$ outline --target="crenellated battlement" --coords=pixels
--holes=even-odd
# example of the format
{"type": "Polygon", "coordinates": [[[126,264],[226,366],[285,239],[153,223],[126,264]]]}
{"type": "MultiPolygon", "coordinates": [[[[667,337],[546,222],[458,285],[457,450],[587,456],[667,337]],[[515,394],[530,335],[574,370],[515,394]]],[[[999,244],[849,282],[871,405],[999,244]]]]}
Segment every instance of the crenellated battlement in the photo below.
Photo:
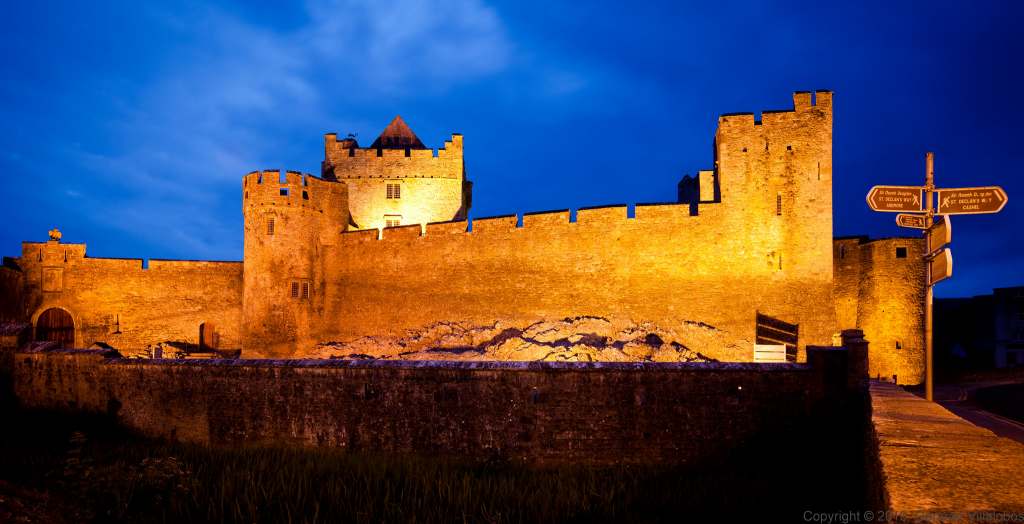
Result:
{"type": "Polygon", "coordinates": [[[252,171],[243,177],[243,206],[265,206],[306,209],[322,212],[326,210],[334,210],[340,203],[339,198],[343,198],[347,193],[347,189],[343,183],[327,181],[309,174],[295,171],[272,170],[252,171]]]}
{"type": "Polygon", "coordinates": [[[725,113],[719,116],[719,126],[732,127],[770,126],[778,124],[787,124],[792,122],[794,116],[804,112],[813,111],[831,116],[832,110],[832,91],[820,90],[815,92],[805,91],[798,91],[793,93],[793,109],[777,110],[762,110],[760,120],[751,112],[725,113]]]}
{"type": "Polygon", "coordinates": [[[463,178],[463,138],[461,134],[452,134],[450,140],[446,140],[442,148],[436,149],[405,147],[407,148],[361,148],[351,139],[338,139],[335,133],[325,134],[324,177],[334,176],[339,179],[352,178],[463,178]]]}
{"type": "Polygon", "coordinates": [[[375,229],[348,231],[341,235],[343,242],[394,241],[418,237],[428,237],[460,235],[470,237],[505,235],[524,231],[531,234],[535,231],[557,238],[561,235],[580,229],[614,230],[624,227],[668,227],[715,223],[721,218],[721,212],[717,206],[701,206],[701,215],[692,215],[689,204],[663,203],[657,204],[617,205],[580,208],[574,211],[569,209],[501,215],[464,220],[428,223],[421,227],[417,224],[375,229]]]}

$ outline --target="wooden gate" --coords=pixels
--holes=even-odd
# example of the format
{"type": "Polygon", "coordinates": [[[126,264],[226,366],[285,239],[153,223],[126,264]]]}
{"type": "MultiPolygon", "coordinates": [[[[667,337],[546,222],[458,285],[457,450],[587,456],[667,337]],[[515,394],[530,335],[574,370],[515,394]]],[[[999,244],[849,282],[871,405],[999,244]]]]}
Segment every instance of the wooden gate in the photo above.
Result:
{"type": "Polygon", "coordinates": [[[75,333],[74,322],[70,314],[65,310],[58,308],[51,308],[44,311],[38,318],[36,325],[36,334],[35,339],[38,341],[52,341],[57,343],[62,347],[73,347],[75,343],[75,333]]]}
{"type": "Polygon", "coordinates": [[[218,349],[219,345],[219,335],[215,329],[215,325],[211,322],[205,322],[200,324],[199,345],[199,350],[202,352],[210,351],[218,349]]]}
{"type": "Polygon", "coordinates": [[[798,325],[785,322],[758,312],[756,315],[756,344],[772,344],[785,345],[786,349],[786,360],[792,362],[796,362],[798,341],[798,325]]]}

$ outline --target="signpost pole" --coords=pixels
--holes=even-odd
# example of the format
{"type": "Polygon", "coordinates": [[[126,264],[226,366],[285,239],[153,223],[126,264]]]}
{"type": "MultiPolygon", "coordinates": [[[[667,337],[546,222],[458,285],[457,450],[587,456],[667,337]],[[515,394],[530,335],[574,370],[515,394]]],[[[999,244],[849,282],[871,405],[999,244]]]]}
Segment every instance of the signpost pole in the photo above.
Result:
{"type": "MultiPolygon", "coordinates": [[[[925,393],[927,401],[933,401],[933,289],[931,271],[931,263],[926,263],[925,327],[926,363],[926,376],[925,393]]],[[[929,244],[928,240],[934,220],[933,200],[934,182],[934,152],[926,152],[926,175],[924,192],[925,196],[926,227],[925,232],[927,246],[929,244]]]]}

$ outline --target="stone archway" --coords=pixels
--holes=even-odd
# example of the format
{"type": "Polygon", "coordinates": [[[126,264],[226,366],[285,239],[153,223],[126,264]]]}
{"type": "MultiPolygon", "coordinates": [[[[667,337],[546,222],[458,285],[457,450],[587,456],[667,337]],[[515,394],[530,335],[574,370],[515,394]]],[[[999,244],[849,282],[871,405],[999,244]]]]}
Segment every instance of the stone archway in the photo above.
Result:
{"type": "Polygon", "coordinates": [[[75,344],[75,330],[74,321],[70,313],[63,309],[59,308],[50,308],[41,313],[36,322],[35,335],[35,341],[50,341],[55,342],[61,347],[73,347],[75,344]]]}

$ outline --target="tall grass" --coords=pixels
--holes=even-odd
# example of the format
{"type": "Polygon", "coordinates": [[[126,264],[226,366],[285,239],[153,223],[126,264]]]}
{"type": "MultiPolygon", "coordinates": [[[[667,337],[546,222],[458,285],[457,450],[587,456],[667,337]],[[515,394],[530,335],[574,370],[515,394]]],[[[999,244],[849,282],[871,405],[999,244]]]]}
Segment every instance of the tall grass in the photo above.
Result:
{"type": "Polygon", "coordinates": [[[70,521],[209,522],[587,522],[592,521],[673,522],[703,515],[722,520],[739,515],[798,517],[804,509],[853,509],[861,504],[862,482],[857,461],[863,454],[857,443],[830,428],[828,435],[811,433],[786,438],[789,449],[777,442],[743,450],[716,463],[674,468],[646,467],[533,469],[508,464],[463,462],[437,458],[354,453],[333,449],[289,449],[281,447],[207,447],[154,441],[135,437],[101,418],[9,411],[10,429],[0,434],[0,478],[51,493],[68,504],[70,521]]]}

